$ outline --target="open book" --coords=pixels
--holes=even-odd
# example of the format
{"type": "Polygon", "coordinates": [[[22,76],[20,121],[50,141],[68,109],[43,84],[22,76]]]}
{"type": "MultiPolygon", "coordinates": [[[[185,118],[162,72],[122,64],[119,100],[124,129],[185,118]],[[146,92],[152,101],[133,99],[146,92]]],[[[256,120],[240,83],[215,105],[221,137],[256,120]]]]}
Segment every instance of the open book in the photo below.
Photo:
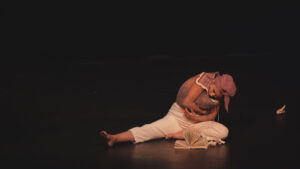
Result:
{"type": "Polygon", "coordinates": [[[201,133],[194,128],[187,128],[183,133],[184,140],[176,140],[175,143],[174,148],[177,149],[207,149],[209,145],[207,140],[205,137],[201,136],[201,133]]]}

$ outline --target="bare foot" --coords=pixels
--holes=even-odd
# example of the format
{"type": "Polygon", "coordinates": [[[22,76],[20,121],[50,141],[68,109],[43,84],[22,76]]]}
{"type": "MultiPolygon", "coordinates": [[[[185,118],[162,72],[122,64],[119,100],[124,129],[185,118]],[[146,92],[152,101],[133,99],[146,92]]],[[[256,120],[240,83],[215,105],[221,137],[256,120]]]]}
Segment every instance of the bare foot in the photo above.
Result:
{"type": "Polygon", "coordinates": [[[99,132],[101,136],[105,138],[108,146],[111,147],[113,146],[116,141],[116,139],[114,135],[109,134],[105,131],[100,131],[102,132],[99,132]]]}
{"type": "Polygon", "coordinates": [[[179,139],[184,139],[183,134],[183,130],[175,133],[168,134],[165,138],[166,139],[172,139],[170,138],[179,139]]]}

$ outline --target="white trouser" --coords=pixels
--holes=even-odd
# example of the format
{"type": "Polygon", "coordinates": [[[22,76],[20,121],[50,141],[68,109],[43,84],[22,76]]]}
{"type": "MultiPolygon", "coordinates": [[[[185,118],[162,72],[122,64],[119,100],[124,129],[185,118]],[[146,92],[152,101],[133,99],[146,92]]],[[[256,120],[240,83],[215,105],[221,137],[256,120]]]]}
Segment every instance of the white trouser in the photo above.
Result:
{"type": "Polygon", "coordinates": [[[173,103],[168,113],[163,118],[149,124],[146,124],[140,127],[134,127],[128,131],[131,131],[135,139],[135,143],[143,142],[154,139],[162,138],[169,134],[178,132],[188,127],[198,128],[202,135],[206,136],[208,140],[218,140],[226,138],[228,135],[228,129],[224,125],[214,121],[207,121],[203,122],[195,123],[187,119],[184,114],[184,110],[176,103],[173,103]]]}

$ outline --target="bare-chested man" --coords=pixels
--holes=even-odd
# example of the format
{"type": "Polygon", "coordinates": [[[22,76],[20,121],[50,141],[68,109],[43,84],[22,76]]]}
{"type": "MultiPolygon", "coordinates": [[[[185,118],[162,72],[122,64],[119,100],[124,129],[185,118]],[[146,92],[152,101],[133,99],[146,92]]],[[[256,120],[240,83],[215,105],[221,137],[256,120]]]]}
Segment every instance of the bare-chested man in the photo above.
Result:
{"type": "Polygon", "coordinates": [[[154,139],[162,138],[171,139],[169,138],[183,139],[183,133],[184,129],[191,127],[197,128],[199,132],[209,140],[220,140],[226,138],[228,135],[228,129],[223,125],[214,121],[218,113],[223,99],[226,111],[228,112],[228,109],[230,97],[234,96],[236,92],[236,86],[231,75],[225,74],[221,75],[217,72],[212,72],[210,73],[204,72],[188,79],[180,88],[177,95],[176,102],[174,102],[169,111],[163,118],[149,124],[146,124],[140,127],[136,127],[118,134],[109,134],[105,131],[101,131],[100,133],[107,141],[108,146],[112,146],[118,142],[128,142],[139,143],[154,139]]]}

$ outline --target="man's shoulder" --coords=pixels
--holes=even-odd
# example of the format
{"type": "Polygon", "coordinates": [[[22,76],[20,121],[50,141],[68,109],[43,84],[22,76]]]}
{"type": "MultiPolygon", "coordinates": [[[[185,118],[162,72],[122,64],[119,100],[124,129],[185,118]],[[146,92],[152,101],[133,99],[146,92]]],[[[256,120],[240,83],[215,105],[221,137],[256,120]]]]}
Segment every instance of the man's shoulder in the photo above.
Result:
{"type": "Polygon", "coordinates": [[[200,75],[209,77],[214,78],[219,75],[219,72],[203,72],[201,73],[200,74],[200,75]]]}
{"type": "Polygon", "coordinates": [[[203,88],[207,90],[209,85],[210,85],[210,84],[219,74],[219,72],[204,72],[200,73],[198,77],[197,77],[195,81],[196,83],[197,84],[203,88]]]}

